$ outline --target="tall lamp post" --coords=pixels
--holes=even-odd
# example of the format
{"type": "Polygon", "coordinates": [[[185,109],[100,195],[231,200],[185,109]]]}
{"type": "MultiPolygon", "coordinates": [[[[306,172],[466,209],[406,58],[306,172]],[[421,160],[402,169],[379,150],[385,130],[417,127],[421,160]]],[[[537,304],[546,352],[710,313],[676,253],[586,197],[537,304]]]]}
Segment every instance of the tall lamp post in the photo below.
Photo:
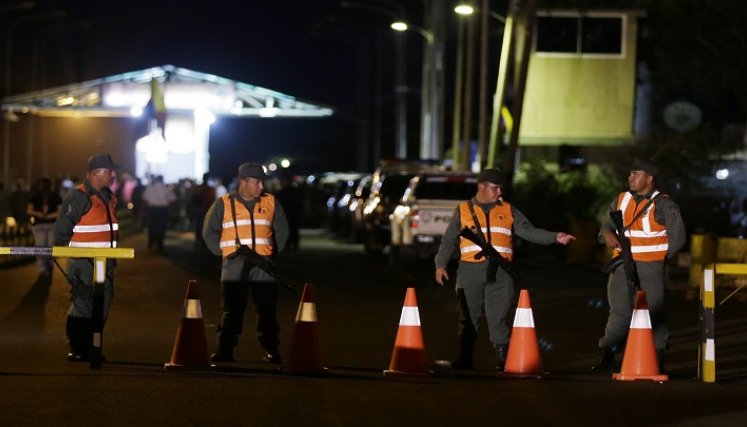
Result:
{"type": "MultiPolygon", "coordinates": [[[[42,20],[60,18],[66,16],[66,12],[62,11],[54,11],[41,14],[22,17],[10,22],[7,27],[5,41],[6,41],[5,52],[4,85],[4,97],[10,96],[12,53],[12,42],[13,32],[16,26],[27,23],[42,20]]],[[[10,113],[9,109],[4,116],[3,127],[3,181],[7,183],[10,176],[9,172],[10,162],[10,113]]]]}
{"type": "Polygon", "coordinates": [[[425,29],[410,25],[402,21],[392,23],[391,28],[398,31],[412,30],[423,36],[425,43],[423,53],[421,90],[420,159],[441,159],[443,148],[443,61],[445,23],[445,0],[423,0],[424,22],[425,29]]]}
{"type": "MultiPolygon", "coordinates": [[[[468,126],[469,124],[463,124],[462,119],[462,115],[464,76],[464,37],[465,33],[464,22],[464,17],[471,15],[474,11],[473,7],[468,4],[459,4],[453,10],[459,15],[457,45],[457,59],[455,81],[454,110],[454,120],[452,132],[452,147],[453,169],[460,170],[469,162],[464,156],[469,153],[468,148],[463,150],[460,146],[460,136],[462,136],[462,126],[468,126]]],[[[464,145],[468,147],[469,142],[464,140],[464,145]]]]}

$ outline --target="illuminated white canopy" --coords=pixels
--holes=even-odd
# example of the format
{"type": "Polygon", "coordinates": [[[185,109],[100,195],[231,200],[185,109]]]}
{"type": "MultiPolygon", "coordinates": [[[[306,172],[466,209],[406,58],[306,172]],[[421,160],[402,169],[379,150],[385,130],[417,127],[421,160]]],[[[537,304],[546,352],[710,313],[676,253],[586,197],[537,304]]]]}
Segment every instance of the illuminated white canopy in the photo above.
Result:
{"type": "Polygon", "coordinates": [[[309,103],[279,92],[213,75],[168,65],[130,72],[88,81],[4,98],[2,104],[3,111],[35,114],[42,116],[74,116],[119,117],[129,116],[145,106],[151,98],[151,79],[157,81],[164,96],[165,105],[169,114],[192,114],[196,110],[204,110],[216,116],[255,117],[323,117],[332,115],[333,110],[326,106],[309,103]]]}

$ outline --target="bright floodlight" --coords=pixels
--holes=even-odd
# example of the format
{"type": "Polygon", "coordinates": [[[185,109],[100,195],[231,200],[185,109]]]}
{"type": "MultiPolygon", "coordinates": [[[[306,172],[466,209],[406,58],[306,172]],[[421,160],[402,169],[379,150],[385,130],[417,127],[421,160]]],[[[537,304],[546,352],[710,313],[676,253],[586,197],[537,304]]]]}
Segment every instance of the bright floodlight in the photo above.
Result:
{"type": "Polygon", "coordinates": [[[290,165],[291,164],[289,159],[282,159],[280,163],[283,168],[288,168],[290,165]]]}
{"type": "Polygon", "coordinates": [[[471,15],[475,12],[472,6],[468,4],[460,4],[455,7],[454,11],[458,14],[463,15],[471,15]]]}
{"type": "Polygon", "coordinates": [[[139,106],[132,106],[130,110],[130,115],[133,117],[140,117],[143,113],[143,108],[139,106]]]}
{"type": "Polygon", "coordinates": [[[271,171],[276,171],[277,169],[277,165],[275,163],[271,163],[266,167],[271,171]]]}
{"type": "Polygon", "coordinates": [[[194,115],[196,119],[200,120],[209,124],[211,124],[215,123],[216,118],[214,114],[206,109],[199,109],[194,111],[194,115]]]}
{"type": "Polygon", "coordinates": [[[729,176],[729,170],[727,169],[720,169],[716,171],[716,178],[720,180],[724,180],[728,178],[729,176]]]}
{"type": "Polygon", "coordinates": [[[401,21],[396,21],[390,24],[390,26],[393,30],[403,32],[401,31],[405,31],[408,29],[408,25],[405,22],[401,21]]]}

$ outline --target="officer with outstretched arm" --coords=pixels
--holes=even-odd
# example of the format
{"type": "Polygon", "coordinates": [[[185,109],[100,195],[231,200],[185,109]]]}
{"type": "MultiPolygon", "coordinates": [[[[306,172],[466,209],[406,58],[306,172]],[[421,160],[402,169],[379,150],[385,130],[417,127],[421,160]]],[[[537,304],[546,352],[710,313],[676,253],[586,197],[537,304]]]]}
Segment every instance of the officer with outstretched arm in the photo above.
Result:
{"type": "Polygon", "coordinates": [[[503,370],[505,364],[509,334],[506,318],[514,293],[514,281],[506,268],[499,268],[487,257],[479,246],[459,235],[462,228],[467,227],[491,246],[509,263],[513,258],[513,234],[533,243],[547,245],[558,243],[566,245],[576,237],[563,232],[553,232],[537,228],[517,209],[502,199],[502,173],[497,169],[486,169],[478,174],[477,193],[473,199],[460,203],[451,219],[443,236],[435,261],[435,280],[442,286],[449,278],[447,264],[453,252],[458,251],[460,256],[456,285],[459,319],[458,333],[460,348],[459,356],[453,362],[445,362],[452,368],[473,369],[473,351],[480,316],[484,306],[491,344],[495,347],[496,369],[503,370]]]}

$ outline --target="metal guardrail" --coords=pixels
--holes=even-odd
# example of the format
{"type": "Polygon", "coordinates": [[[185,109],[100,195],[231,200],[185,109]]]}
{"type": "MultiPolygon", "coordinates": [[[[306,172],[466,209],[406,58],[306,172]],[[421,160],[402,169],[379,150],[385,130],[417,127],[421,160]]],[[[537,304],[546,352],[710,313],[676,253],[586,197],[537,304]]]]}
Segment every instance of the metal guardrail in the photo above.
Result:
{"type": "Polygon", "coordinates": [[[46,247],[14,246],[16,247],[0,247],[0,255],[17,256],[46,256],[70,258],[91,258],[93,265],[93,284],[92,288],[93,306],[93,332],[90,356],[90,368],[98,370],[101,366],[101,352],[103,337],[104,284],[106,279],[106,262],[108,258],[130,259],[134,258],[134,248],[89,248],[60,246],[46,247]]]}
{"type": "MultiPolygon", "coordinates": [[[[6,227],[5,226],[0,232],[0,247],[9,246],[30,246],[34,245],[34,238],[29,226],[6,227]]],[[[26,262],[31,262],[32,260],[24,256],[4,256],[0,258],[0,268],[16,266],[26,262]]]]}
{"type": "Polygon", "coordinates": [[[701,301],[700,316],[700,323],[701,339],[699,347],[698,370],[698,378],[705,382],[714,383],[716,378],[715,355],[715,308],[716,304],[715,289],[715,284],[716,275],[747,275],[747,264],[725,263],[713,263],[706,266],[703,270],[702,276],[700,297],[701,301]]]}

